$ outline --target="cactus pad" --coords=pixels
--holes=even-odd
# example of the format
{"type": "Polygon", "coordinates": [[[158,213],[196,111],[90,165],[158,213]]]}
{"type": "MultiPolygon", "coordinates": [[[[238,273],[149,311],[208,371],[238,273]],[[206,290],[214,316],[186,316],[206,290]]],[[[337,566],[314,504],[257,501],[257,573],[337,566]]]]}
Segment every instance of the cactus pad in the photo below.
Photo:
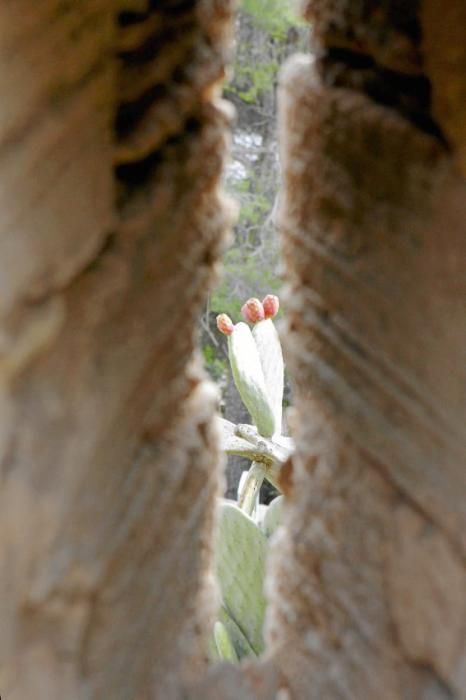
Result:
{"type": "Polygon", "coordinates": [[[227,630],[221,621],[217,620],[214,626],[214,638],[217,651],[220,658],[227,661],[236,662],[238,661],[238,657],[236,653],[235,648],[231,640],[227,630]]]}
{"type": "Polygon", "coordinates": [[[220,507],[215,556],[215,565],[224,608],[246,638],[254,653],[259,654],[263,649],[263,638],[262,633],[266,604],[263,589],[267,543],[266,538],[254,521],[232,502],[222,501],[220,507]]]}
{"type": "MultiPolygon", "coordinates": [[[[245,323],[241,322],[235,325],[233,333],[228,338],[229,358],[235,383],[243,401],[260,433],[265,436],[271,436],[276,432],[275,417],[268,394],[262,366],[255,340],[249,327],[245,323]]],[[[260,323],[269,323],[269,321],[263,321],[260,323]]]]}
{"type": "Polygon", "coordinates": [[[261,524],[261,528],[267,538],[271,537],[282,521],[284,497],[281,495],[273,499],[267,508],[261,524]]]}
{"type": "Polygon", "coordinates": [[[257,322],[252,331],[257,348],[265,382],[266,389],[273,412],[274,416],[274,434],[280,434],[282,425],[282,408],[284,385],[284,365],[281,345],[277,330],[271,318],[257,322]]]}

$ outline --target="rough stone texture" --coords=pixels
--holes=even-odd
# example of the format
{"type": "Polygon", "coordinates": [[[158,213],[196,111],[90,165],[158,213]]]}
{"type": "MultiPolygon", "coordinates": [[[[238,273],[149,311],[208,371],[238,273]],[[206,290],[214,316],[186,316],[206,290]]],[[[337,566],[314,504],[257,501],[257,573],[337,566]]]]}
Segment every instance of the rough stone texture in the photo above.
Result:
{"type": "Polygon", "coordinates": [[[21,0],[3,2],[0,11],[0,62],[0,88],[2,99],[0,127],[1,186],[0,203],[2,235],[0,241],[0,318],[15,314],[22,303],[41,300],[67,283],[91,261],[103,244],[111,226],[113,214],[113,177],[108,165],[111,146],[111,64],[108,58],[111,50],[112,20],[105,0],[70,3],[48,2],[34,3],[21,0]],[[63,223],[68,230],[63,235],[63,223]]]}
{"type": "Polygon", "coordinates": [[[466,102],[466,44],[465,37],[466,15],[466,2],[453,2],[445,3],[440,0],[425,0],[422,4],[421,21],[423,37],[423,51],[426,67],[432,86],[433,110],[436,118],[441,124],[452,144],[454,155],[461,168],[463,176],[466,176],[466,122],[464,118],[464,106],[466,102]]]}
{"type": "Polygon", "coordinates": [[[379,64],[390,70],[401,71],[414,75],[422,72],[422,54],[419,43],[420,36],[419,15],[419,7],[424,0],[301,0],[302,13],[311,22],[315,38],[322,49],[335,48],[370,56],[379,64]]]}
{"type": "Polygon", "coordinates": [[[218,398],[202,381],[197,361],[192,361],[196,319],[212,281],[231,211],[218,190],[229,117],[214,85],[223,77],[230,5],[206,0],[187,3],[121,3],[118,17],[113,3],[95,0],[31,2],[6,1],[0,8],[1,41],[0,170],[2,215],[0,233],[0,407],[1,417],[0,566],[0,694],[12,700],[107,698],[133,700],[149,690],[152,697],[166,698],[185,675],[199,669],[214,599],[208,577],[214,501],[218,490],[219,451],[211,420],[218,398]]]}
{"type": "Polygon", "coordinates": [[[288,277],[286,347],[295,385],[298,454],[294,461],[293,486],[285,529],[276,545],[276,577],[271,583],[273,605],[268,626],[270,650],[296,698],[463,698],[466,655],[465,487],[465,324],[466,272],[465,239],[466,189],[441,141],[416,128],[395,111],[379,106],[355,90],[329,86],[325,67],[304,57],[293,60],[282,77],[282,150],[284,178],[281,220],[288,277]]]}
{"type": "Polygon", "coordinates": [[[450,142],[454,158],[466,175],[466,129],[464,117],[464,105],[466,101],[466,44],[464,37],[466,22],[466,3],[437,0],[383,0],[379,2],[372,0],[302,0],[302,12],[312,24],[316,51],[324,60],[330,54],[333,59],[333,73],[341,73],[343,64],[347,81],[349,72],[356,67],[358,90],[364,82],[364,89],[376,101],[386,104],[396,103],[409,118],[417,119],[418,126],[432,130],[439,126],[443,137],[450,142]],[[431,122],[426,124],[420,113],[426,108],[431,111],[431,122]]]}

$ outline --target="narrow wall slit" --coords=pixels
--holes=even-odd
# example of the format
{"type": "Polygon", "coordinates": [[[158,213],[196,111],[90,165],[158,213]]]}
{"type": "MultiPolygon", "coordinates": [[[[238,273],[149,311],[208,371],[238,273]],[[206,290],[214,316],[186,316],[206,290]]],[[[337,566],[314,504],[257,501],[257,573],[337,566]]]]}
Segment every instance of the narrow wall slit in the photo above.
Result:
{"type": "Polygon", "coordinates": [[[308,29],[293,13],[290,2],[274,2],[273,13],[268,2],[244,3],[237,13],[235,51],[231,74],[224,87],[224,95],[236,108],[236,118],[232,126],[231,154],[226,167],[224,187],[239,204],[239,212],[230,247],[224,256],[222,278],[211,294],[201,320],[200,336],[205,367],[221,391],[221,416],[222,448],[227,455],[225,493],[219,507],[219,522],[214,559],[221,604],[210,645],[211,656],[232,659],[259,655],[264,649],[263,625],[266,611],[264,584],[270,540],[281,523],[283,506],[283,485],[279,478],[294,449],[287,418],[287,411],[293,400],[288,374],[284,371],[281,344],[277,331],[283,311],[279,308],[280,287],[280,247],[276,216],[280,183],[277,123],[277,83],[280,68],[289,55],[306,48],[308,29]]]}

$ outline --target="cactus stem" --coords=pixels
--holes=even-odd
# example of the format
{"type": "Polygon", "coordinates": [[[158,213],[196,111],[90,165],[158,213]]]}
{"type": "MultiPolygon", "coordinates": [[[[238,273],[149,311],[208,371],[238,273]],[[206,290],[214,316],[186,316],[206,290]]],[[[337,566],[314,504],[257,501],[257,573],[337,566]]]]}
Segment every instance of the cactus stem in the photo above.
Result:
{"type": "Polygon", "coordinates": [[[265,478],[267,469],[265,464],[257,462],[253,462],[245,480],[238,499],[238,506],[250,516],[253,512],[259,495],[260,489],[265,478]]]}

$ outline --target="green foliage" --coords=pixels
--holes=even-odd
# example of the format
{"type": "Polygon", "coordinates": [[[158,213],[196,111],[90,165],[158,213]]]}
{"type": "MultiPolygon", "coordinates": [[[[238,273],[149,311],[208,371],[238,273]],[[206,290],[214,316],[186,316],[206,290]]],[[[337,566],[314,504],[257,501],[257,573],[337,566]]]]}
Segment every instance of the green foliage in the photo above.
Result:
{"type": "Polygon", "coordinates": [[[275,88],[280,67],[289,54],[300,48],[304,33],[299,27],[303,24],[293,13],[293,0],[243,0],[238,14],[236,55],[231,79],[225,89],[228,96],[233,97],[238,110],[238,121],[234,131],[236,138],[233,143],[232,159],[236,167],[228,173],[226,185],[240,205],[239,219],[235,227],[235,242],[223,260],[225,273],[219,286],[210,299],[210,308],[218,313],[224,312],[233,317],[239,312],[238,298],[247,297],[253,292],[261,294],[268,291],[277,292],[280,286],[277,278],[278,256],[278,241],[271,214],[274,207],[279,177],[275,128],[270,126],[275,122],[276,107],[275,88]]]}
{"type": "Polygon", "coordinates": [[[227,360],[218,356],[218,352],[214,346],[206,343],[202,348],[204,367],[214,381],[219,382],[225,375],[227,368],[227,360]]]}
{"type": "Polygon", "coordinates": [[[246,226],[250,229],[256,229],[261,223],[268,212],[270,207],[270,203],[266,197],[266,196],[259,192],[256,192],[254,197],[247,200],[243,201],[240,213],[239,223],[246,226]]]}
{"type": "Polygon", "coordinates": [[[269,90],[273,89],[277,76],[279,68],[278,62],[271,60],[265,62],[258,62],[253,65],[247,65],[243,64],[238,61],[235,66],[235,82],[229,85],[229,91],[239,96],[244,102],[252,104],[258,101],[261,95],[269,90]]]}
{"type": "Polygon", "coordinates": [[[237,52],[234,69],[234,76],[227,89],[238,96],[244,103],[253,104],[259,101],[262,95],[275,88],[278,72],[283,59],[290,30],[304,25],[303,21],[298,18],[293,11],[291,0],[243,0],[241,7],[242,12],[250,18],[255,26],[264,36],[266,42],[272,50],[264,53],[264,56],[255,55],[255,61],[243,60],[252,54],[256,54],[255,47],[246,41],[241,44],[241,51],[237,52]]]}
{"type": "Polygon", "coordinates": [[[268,292],[276,293],[280,290],[281,282],[277,277],[272,266],[262,267],[258,262],[255,255],[250,252],[239,247],[235,247],[226,252],[224,259],[225,271],[220,284],[214,291],[210,299],[210,309],[217,313],[226,313],[233,318],[238,317],[240,313],[241,305],[236,296],[232,297],[232,289],[238,288],[244,296],[250,296],[253,289],[261,296],[268,292]]]}
{"type": "Polygon", "coordinates": [[[297,26],[302,23],[296,16],[293,11],[291,2],[286,0],[243,0],[242,5],[242,9],[252,17],[259,26],[270,34],[274,39],[284,39],[288,30],[292,27],[297,26]]]}

